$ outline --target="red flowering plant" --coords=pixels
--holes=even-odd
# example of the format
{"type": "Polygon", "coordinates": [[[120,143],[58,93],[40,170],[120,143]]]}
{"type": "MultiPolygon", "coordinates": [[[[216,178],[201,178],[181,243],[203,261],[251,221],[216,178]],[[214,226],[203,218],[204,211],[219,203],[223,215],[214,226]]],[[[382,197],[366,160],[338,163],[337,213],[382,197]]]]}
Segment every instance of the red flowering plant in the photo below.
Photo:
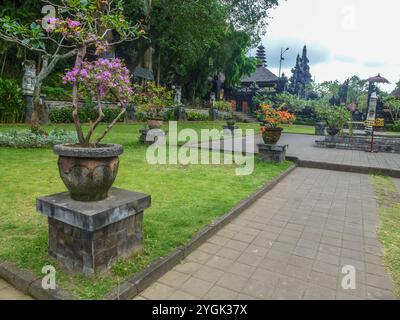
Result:
{"type": "Polygon", "coordinates": [[[292,124],[296,119],[295,115],[286,110],[282,108],[275,109],[271,105],[267,104],[263,104],[262,106],[261,104],[262,123],[261,132],[263,133],[266,129],[267,128],[278,128],[280,125],[285,124],[292,124]]]}

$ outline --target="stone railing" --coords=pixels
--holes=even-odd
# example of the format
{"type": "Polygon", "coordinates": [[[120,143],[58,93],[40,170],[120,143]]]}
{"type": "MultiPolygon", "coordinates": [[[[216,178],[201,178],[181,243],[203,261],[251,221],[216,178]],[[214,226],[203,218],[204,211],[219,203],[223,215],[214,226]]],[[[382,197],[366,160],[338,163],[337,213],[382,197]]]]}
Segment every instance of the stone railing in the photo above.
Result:
{"type": "MultiPolygon", "coordinates": [[[[328,136],[323,140],[317,140],[315,143],[316,146],[322,148],[331,148],[352,150],[369,151],[371,147],[371,136],[338,136],[332,137],[328,136]]],[[[374,151],[392,153],[400,153],[400,137],[392,137],[374,136],[374,151]]]]}

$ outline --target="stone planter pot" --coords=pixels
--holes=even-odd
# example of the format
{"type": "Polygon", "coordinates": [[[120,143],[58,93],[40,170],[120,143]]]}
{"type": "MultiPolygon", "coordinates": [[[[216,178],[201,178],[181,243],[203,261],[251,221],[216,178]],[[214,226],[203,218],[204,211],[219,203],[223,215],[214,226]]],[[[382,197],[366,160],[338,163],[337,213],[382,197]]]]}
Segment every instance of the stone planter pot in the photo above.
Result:
{"type": "Polygon", "coordinates": [[[275,145],[279,140],[282,134],[283,128],[277,128],[261,127],[262,133],[262,137],[265,144],[271,145],[275,145]]]}
{"type": "Polygon", "coordinates": [[[327,122],[322,121],[321,122],[317,122],[315,126],[315,135],[319,136],[323,136],[325,135],[326,123],[327,122]]]}
{"type": "Polygon", "coordinates": [[[93,201],[100,201],[106,199],[111,188],[117,176],[119,165],[119,157],[123,152],[123,146],[111,144],[109,145],[102,145],[97,148],[85,148],[74,145],[58,145],[54,146],[54,150],[55,154],[59,155],[58,165],[61,178],[69,191],[70,195],[73,200],[88,202],[93,201]]]}
{"type": "Polygon", "coordinates": [[[147,122],[148,126],[150,130],[156,129],[160,129],[161,128],[163,124],[163,120],[159,119],[148,119],[147,122]]]}
{"type": "Polygon", "coordinates": [[[227,120],[226,122],[228,126],[233,127],[236,123],[237,122],[233,119],[229,119],[231,120],[227,120]]]}
{"type": "Polygon", "coordinates": [[[338,135],[340,131],[340,129],[336,128],[327,128],[327,131],[329,135],[330,136],[332,137],[338,135]]]}

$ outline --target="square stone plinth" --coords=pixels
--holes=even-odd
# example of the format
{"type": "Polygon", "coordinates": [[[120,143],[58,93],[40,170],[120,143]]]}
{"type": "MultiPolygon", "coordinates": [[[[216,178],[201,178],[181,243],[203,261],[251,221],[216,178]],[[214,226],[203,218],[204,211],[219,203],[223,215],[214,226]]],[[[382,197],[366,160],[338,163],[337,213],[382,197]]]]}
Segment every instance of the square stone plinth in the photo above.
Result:
{"type": "Polygon", "coordinates": [[[90,273],[102,272],[111,268],[119,258],[129,256],[143,249],[143,211],[151,206],[151,196],[115,188],[112,188],[106,200],[95,202],[80,202],[71,199],[68,192],[37,198],[37,210],[44,215],[48,216],[49,230],[49,254],[58,260],[68,269],[75,272],[90,273]]]}
{"type": "Polygon", "coordinates": [[[259,153],[260,157],[263,161],[270,162],[276,162],[281,163],[285,161],[286,159],[286,151],[288,147],[288,145],[274,145],[262,144],[258,144],[259,153]]]}

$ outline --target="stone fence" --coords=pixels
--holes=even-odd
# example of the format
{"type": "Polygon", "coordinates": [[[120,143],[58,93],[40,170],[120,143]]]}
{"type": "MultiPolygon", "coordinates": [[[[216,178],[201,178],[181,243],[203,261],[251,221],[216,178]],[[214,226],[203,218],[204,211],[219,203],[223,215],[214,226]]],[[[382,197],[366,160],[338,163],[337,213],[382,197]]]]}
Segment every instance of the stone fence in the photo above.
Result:
{"type": "MultiPolygon", "coordinates": [[[[369,151],[371,147],[371,136],[338,136],[332,137],[328,136],[323,140],[317,140],[315,143],[317,147],[324,148],[331,148],[351,150],[369,151]]],[[[400,153],[400,137],[390,137],[374,136],[374,151],[392,153],[400,153]]]]}
{"type": "MultiPolygon", "coordinates": [[[[72,107],[72,103],[71,101],[51,100],[45,100],[45,105],[47,110],[50,111],[54,109],[60,109],[66,107],[72,107]]],[[[102,102],[103,109],[104,108],[116,108],[118,107],[117,104],[108,102],[102,102]]],[[[82,101],[79,103],[81,107],[82,106],[86,103],[83,101],[82,101]]]]}

